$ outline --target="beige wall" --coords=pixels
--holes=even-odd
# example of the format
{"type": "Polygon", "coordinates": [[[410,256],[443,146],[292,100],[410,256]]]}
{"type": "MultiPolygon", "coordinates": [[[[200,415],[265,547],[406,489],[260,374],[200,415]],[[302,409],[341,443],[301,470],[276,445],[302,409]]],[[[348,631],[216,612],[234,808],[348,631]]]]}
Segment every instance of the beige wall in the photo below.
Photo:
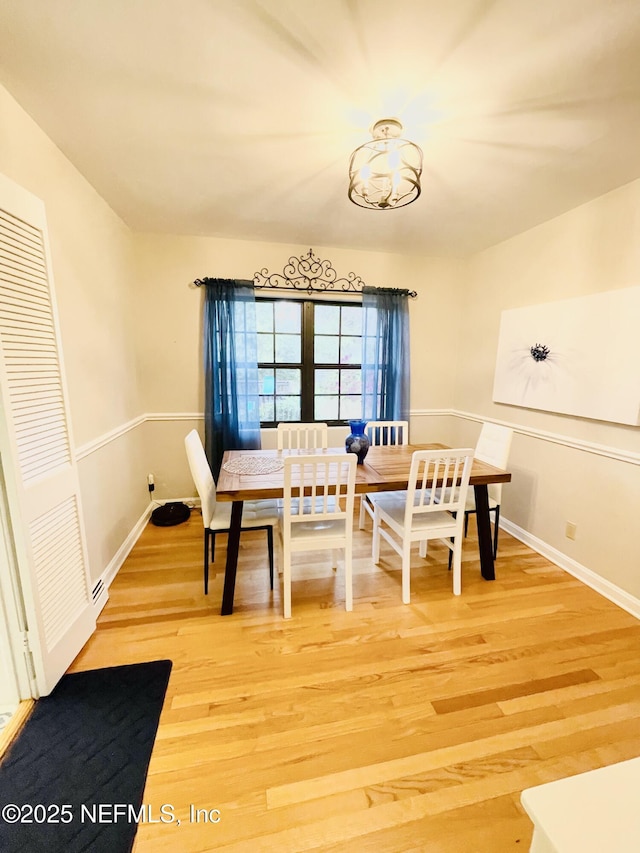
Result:
{"type": "MultiPolygon", "coordinates": [[[[206,276],[251,279],[256,271],[266,268],[271,272],[280,272],[291,256],[301,257],[310,247],[212,238],[136,235],[137,316],[144,317],[136,337],[144,406],[147,413],[182,417],[203,411],[203,387],[201,333],[203,292],[189,285],[194,279],[206,276]]],[[[461,275],[464,265],[459,262],[381,253],[363,252],[317,246],[312,248],[317,257],[330,260],[339,276],[353,272],[372,285],[404,287],[418,291],[418,298],[410,301],[411,347],[411,388],[412,410],[451,408],[454,398],[454,380],[457,350],[452,330],[460,309],[461,275]]],[[[154,422],[150,446],[158,497],[184,496],[189,480],[182,449],[182,438],[198,421],[177,421],[167,417],[154,422]],[[171,457],[177,449],[179,461],[171,457]]],[[[425,436],[424,418],[417,416],[414,422],[416,441],[425,436]]],[[[268,434],[264,436],[264,447],[268,446],[271,439],[268,434]]]]}
{"type": "MultiPolygon", "coordinates": [[[[142,413],[134,344],[138,320],[131,311],[136,283],[133,276],[132,235],[126,226],[14,100],[0,86],[0,171],[45,202],[75,445],[82,448],[142,413]]],[[[128,434],[79,459],[79,469],[87,527],[91,579],[98,578],[123,542],[123,530],[129,533],[149,502],[144,478],[147,465],[133,439],[128,434]],[[131,489],[131,480],[143,484],[138,494],[131,489]]]]}
{"type": "MultiPolygon", "coordinates": [[[[503,512],[507,519],[634,596],[640,598],[640,543],[635,530],[640,511],[640,467],[632,462],[640,450],[640,429],[492,403],[492,390],[501,310],[638,285],[640,278],[640,181],[636,181],[480,254],[470,260],[464,296],[463,326],[455,401],[456,409],[513,424],[523,432],[515,434],[511,460],[514,482],[503,490],[503,512]],[[562,438],[603,446],[605,456],[563,444],[562,438]],[[607,448],[629,452],[631,462],[607,458],[607,448]],[[565,537],[566,520],[578,525],[576,541],[565,537]]],[[[479,424],[464,420],[458,426],[460,440],[475,440],[479,424]]]]}

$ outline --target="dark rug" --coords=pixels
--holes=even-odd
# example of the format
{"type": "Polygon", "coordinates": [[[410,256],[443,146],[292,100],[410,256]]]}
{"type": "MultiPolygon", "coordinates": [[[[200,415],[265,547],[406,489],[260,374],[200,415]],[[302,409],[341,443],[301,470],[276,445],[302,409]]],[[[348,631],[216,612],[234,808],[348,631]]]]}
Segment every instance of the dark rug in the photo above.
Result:
{"type": "Polygon", "coordinates": [[[65,675],[50,695],[37,701],[33,713],[0,763],[0,852],[12,853],[130,853],[140,820],[158,819],[142,801],[148,767],[172,665],[172,661],[164,660],[65,675]]]}

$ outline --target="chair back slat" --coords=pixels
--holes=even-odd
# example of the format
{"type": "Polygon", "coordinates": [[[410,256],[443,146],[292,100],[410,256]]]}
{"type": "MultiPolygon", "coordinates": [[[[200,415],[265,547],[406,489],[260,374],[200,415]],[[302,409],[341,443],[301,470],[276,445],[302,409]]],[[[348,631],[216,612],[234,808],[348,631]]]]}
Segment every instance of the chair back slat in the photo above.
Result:
{"type": "Polygon", "coordinates": [[[300,423],[282,422],[277,425],[277,450],[301,450],[324,449],[328,447],[328,425],[324,423],[300,423]]]}
{"type": "Polygon", "coordinates": [[[205,527],[209,526],[214,515],[216,502],[216,486],[199,433],[194,429],[185,438],[185,446],[191,473],[201,502],[203,523],[205,527]]]}
{"type": "Polygon", "coordinates": [[[317,521],[323,519],[337,520],[351,518],[353,513],[357,459],[355,455],[346,453],[322,455],[285,457],[284,462],[284,489],[283,516],[285,525],[301,522],[317,521]]]}
{"type": "Polygon", "coordinates": [[[464,512],[474,454],[472,447],[452,450],[417,451],[413,453],[408,485],[405,523],[408,529],[411,525],[411,516],[423,513],[448,511],[453,513],[464,512]]]}
{"type": "Polygon", "coordinates": [[[390,445],[407,445],[409,442],[409,426],[408,421],[397,420],[399,421],[369,421],[365,430],[370,440],[371,446],[390,445]]]}

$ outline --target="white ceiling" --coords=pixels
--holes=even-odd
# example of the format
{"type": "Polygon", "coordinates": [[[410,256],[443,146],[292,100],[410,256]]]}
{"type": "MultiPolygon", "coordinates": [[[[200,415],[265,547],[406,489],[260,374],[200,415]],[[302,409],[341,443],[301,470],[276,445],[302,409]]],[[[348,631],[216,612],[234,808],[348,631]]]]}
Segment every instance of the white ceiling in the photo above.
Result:
{"type": "Polygon", "coordinates": [[[640,0],[368,0],[3,0],[0,10],[0,81],[124,220],[135,230],[233,237],[292,243],[463,256],[490,246],[640,176],[640,0]],[[415,203],[401,210],[381,211],[360,209],[347,200],[347,168],[351,150],[371,138],[367,129],[376,119],[400,117],[407,135],[424,150],[423,193],[415,203]]]}

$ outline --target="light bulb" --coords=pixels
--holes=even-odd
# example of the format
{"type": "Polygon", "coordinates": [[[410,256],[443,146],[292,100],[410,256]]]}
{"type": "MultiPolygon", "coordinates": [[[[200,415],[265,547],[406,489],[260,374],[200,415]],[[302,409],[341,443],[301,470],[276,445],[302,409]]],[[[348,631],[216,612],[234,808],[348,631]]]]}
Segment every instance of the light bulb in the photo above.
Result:
{"type": "Polygon", "coordinates": [[[388,162],[390,170],[397,170],[400,164],[400,154],[398,149],[392,149],[388,154],[388,162]]]}

